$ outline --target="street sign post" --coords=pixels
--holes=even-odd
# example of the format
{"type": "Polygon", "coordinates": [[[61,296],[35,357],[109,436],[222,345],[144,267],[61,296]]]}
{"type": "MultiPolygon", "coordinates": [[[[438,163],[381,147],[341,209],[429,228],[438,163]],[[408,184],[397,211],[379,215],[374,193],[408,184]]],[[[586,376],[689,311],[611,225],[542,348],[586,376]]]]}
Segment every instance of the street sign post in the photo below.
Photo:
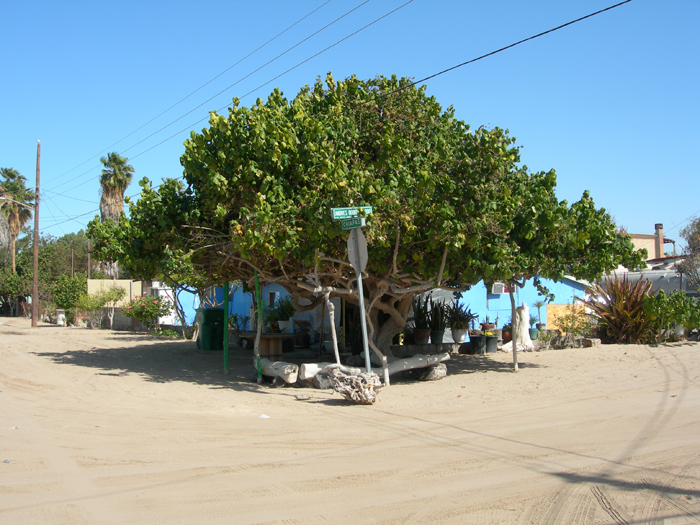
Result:
{"type": "Polygon", "coordinates": [[[352,207],[332,208],[331,212],[333,220],[341,220],[342,230],[350,230],[350,234],[347,242],[348,253],[348,257],[357,275],[357,281],[359,300],[359,305],[361,312],[361,325],[363,340],[363,345],[367,372],[371,374],[371,364],[368,343],[362,279],[362,273],[366,267],[368,259],[367,246],[366,239],[361,229],[365,224],[365,217],[359,217],[361,209],[365,216],[372,214],[374,209],[370,206],[361,206],[359,207],[352,207]]]}
{"type": "Polygon", "coordinates": [[[360,228],[365,226],[365,217],[355,217],[347,219],[341,219],[342,230],[351,230],[356,228],[360,228]]]}
{"type": "Polygon", "coordinates": [[[363,231],[359,228],[355,228],[351,230],[347,243],[349,261],[358,274],[362,272],[366,267],[368,259],[367,244],[363,231]]]}
{"type": "Polygon", "coordinates": [[[359,301],[359,305],[361,312],[361,325],[366,366],[367,373],[371,373],[371,364],[368,343],[362,279],[362,272],[366,267],[368,258],[366,238],[360,228],[355,228],[351,230],[347,243],[349,260],[356,271],[359,301]]]}
{"type": "Polygon", "coordinates": [[[361,206],[359,207],[351,207],[331,208],[332,216],[334,220],[346,219],[359,216],[359,210],[364,210],[365,215],[369,215],[373,213],[373,208],[370,206],[361,206]]]}

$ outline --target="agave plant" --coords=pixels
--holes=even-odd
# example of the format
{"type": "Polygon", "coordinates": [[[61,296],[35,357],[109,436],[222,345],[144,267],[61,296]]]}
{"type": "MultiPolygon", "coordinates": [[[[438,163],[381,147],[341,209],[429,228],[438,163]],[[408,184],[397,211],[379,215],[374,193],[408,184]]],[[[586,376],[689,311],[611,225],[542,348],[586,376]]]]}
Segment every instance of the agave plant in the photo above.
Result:
{"type": "Polygon", "coordinates": [[[438,301],[434,301],[431,297],[430,302],[430,310],[429,317],[431,329],[437,331],[445,331],[447,324],[447,313],[445,303],[438,301]]]}
{"type": "Polygon", "coordinates": [[[430,318],[428,300],[427,298],[422,300],[419,294],[414,297],[413,307],[414,317],[414,324],[416,329],[430,329],[430,318]]]}
{"type": "Polygon", "coordinates": [[[472,313],[468,305],[461,305],[456,302],[452,305],[447,307],[447,317],[450,327],[454,329],[468,329],[472,321],[478,318],[478,314],[472,313]]]}
{"type": "Polygon", "coordinates": [[[591,310],[591,315],[598,320],[601,326],[605,329],[607,337],[614,342],[627,343],[637,343],[649,341],[654,334],[655,323],[653,318],[644,307],[652,285],[651,281],[641,279],[634,283],[629,282],[625,275],[622,279],[615,275],[604,278],[604,282],[585,287],[589,298],[585,300],[578,300],[591,310]]]}

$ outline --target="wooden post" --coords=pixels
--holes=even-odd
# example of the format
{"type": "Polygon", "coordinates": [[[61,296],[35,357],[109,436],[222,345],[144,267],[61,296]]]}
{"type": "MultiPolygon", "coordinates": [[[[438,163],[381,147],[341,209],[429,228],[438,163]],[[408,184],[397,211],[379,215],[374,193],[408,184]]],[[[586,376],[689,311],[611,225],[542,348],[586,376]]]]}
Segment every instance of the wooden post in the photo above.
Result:
{"type": "Polygon", "coordinates": [[[224,373],[227,374],[229,373],[229,364],[228,341],[228,332],[229,310],[229,284],[227,281],[224,286],[224,327],[223,340],[224,362],[224,373]]]}
{"type": "Polygon", "coordinates": [[[38,272],[39,224],[40,178],[40,142],[37,141],[36,179],[34,215],[33,250],[33,274],[32,297],[32,318],[31,327],[38,327],[38,308],[39,304],[38,283],[38,272]]]}

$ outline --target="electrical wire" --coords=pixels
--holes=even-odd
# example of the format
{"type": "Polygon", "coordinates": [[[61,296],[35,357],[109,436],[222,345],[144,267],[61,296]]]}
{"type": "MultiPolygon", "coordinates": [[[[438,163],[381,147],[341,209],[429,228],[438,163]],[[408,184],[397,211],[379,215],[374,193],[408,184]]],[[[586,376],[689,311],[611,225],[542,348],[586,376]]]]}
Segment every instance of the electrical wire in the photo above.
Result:
{"type": "MultiPolygon", "coordinates": [[[[415,0],[409,0],[403,4],[337,41],[331,45],[309,57],[283,72],[272,78],[250,91],[240,97],[242,99],[290,72],[316,57],[371,26],[404,7],[413,2],[415,0]]],[[[207,120],[209,117],[205,117],[192,124],[191,124],[152,146],[129,158],[129,160],[135,159],[168,141],[191,129],[198,124],[207,120]]],[[[365,4],[371,0],[367,0],[357,6],[312,35],[313,36],[324,29],[328,27],[353,11],[365,4]]],[[[182,118],[182,116],[160,130],[132,146],[123,152],[137,145],[173,124],[182,118]]],[[[57,195],[62,195],[71,191],[81,186],[81,183],[57,195]]],[[[73,181],[95,168],[94,168],[62,184],[73,181]]],[[[229,106],[227,104],[216,111],[221,111],[229,106]]],[[[205,103],[211,100],[223,92],[223,91],[206,101],[205,103]]],[[[279,55],[273,61],[285,54],[288,50],[279,55]]],[[[184,115],[185,116],[203,105],[201,105],[184,115]]],[[[311,38],[307,37],[302,42],[311,38]]],[[[297,44],[289,49],[292,49],[299,44],[297,44]]],[[[260,70],[263,66],[255,71],[260,70]]]]}
{"type": "MultiPolygon", "coordinates": [[[[323,27],[295,44],[283,52],[256,69],[252,71],[224,89],[220,91],[200,104],[171,122],[120,152],[120,154],[128,151],[168,128],[211,101],[232,88],[244,80],[271,64],[297,47],[320,33],[372,0],[364,0],[364,1],[323,27]]],[[[89,173],[93,170],[101,166],[97,165],[77,176],[52,187],[55,189],[71,182],[89,173]]],[[[129,136],[145,126],[145,124],[127,136],[129,136]]],[[[147,123],[148,124],[159,117],[156,117],[147,123]]],[[[235,64],[226,70],[227,71],[236,65],[235,64]]],[[[162,112],[159,116],[168,111],[162,112]]],[[[258,49],[263,48],[261,45],[258,49]]],[[[118,143],[125,139],[121,139],[118,143]]],[[[221,76],[222,73],[216,77],[221,76]]],[[[289,29],[294,26],[290,26],[289,29]]],[[[269,42],[275,39],[273,38],[269,42]]],[[[212,81],[209,81],[206,85],[212,81]]]]}
{"type": "Polygon", "coordinates": [[[41,194],[44,194],[44,192],[52,194],[57,196],[61,196],[68,199],[87,203],[94,204],[95,201],[93,200],[82,199],[61,193],[59,193],[49,190],[42,190],[41,194]]]}
{"type": "MultiPolygon", "coordinates": [[[[43,192],[40,192],[40,203],[46,205],[46,210],[51,217],[54,221],[58,221],[53,212],[52,211],[52,206],[55,206],[57,210],[62,212],[67,216],[51,199],[47,199],[43,192]],[[48,204],[51,203],[51,205],[48,204]]],[[[58,226],[64,236],[66,233],[59,224],[58,226]]]]}
{"type": "Polygon", "coordinates": [[[521,40],[506,46],[480,56],[461,63],[416,81],[410,83],[405,86],[384,94],[384,96],[389,96],[447,73],[464,66],[468,65],[510,49],[524,43],[538,38],[554,32],[571,25],[631,2],[633,0],[625,0],[619,3],[589,14],[556,27],[521,40]]]}
{"type": "Polygon", "coordinates": [[[668,233],[678,228],[683,224],[691,220],[694,220],[700,213],[700,209],[699,209],[685,219],[680,222],[676,225],[666,231],[666,233],[668,233]]]}
{"type": "Polygon", "coordinates": [[[121,142],[157,119],[181,103],[242,62],[260,50],[285,33],[313,14],[333,0],[328,0],[298,20],[257,48],[227,68],[175,103],[154,117],[150,120],[102,151],[96,155],[91,157],[82,163],[62,174],[57,178],[60,178],[85,164],[94,158],[99,156],[108,151],[121,142]]]}
{"type": "MultiPolygon", "coordinates": [[[[633,0],[625,0],[619,3],[597,11],[566,23],[503,47],[488,53],[461,63],[436,73],[397,89],[383,95],[389,96],[459,68],[505,51],[521,44],[549,34],[602,13],[613,9],[628,3],[633,0]]],[[[321,51],[315,54],[264,83],[240,97],[242,99],[305,63],[337,45],[384,18],[413,2],[413,0],[409,1],[379,18],[347,36],[321,51]]],[[[132,157],[132,160],[146,153],[181,134],[209,118],[205,117],[156,144],[132,157]]],[[[225,106],[216,111],[221,111],[228,106],[225,106]]],[[[78,187],[78,186],[65,191],[67,192],[78,187]]]]}
{"type": "MultiPolygon", "coordinates": [[[[352,33],[337,41],[333,44],[309,57],[246,93],[238,98],[242,99],[250,95],[265,86],[271,83],[309,61],[334,47],[390,15],[414,1],[415,0],[410,0],[395,9],[378,18],[352,33]]],[[[198,124],[207,120],[210,117],[205,117],[172,135],[158,143],[130,158],[132,160],[176,137],[182,133],[191,129],[198,124]]],[[[219,112],[227,108],[228,104],[215,111],[219,112]]]]}

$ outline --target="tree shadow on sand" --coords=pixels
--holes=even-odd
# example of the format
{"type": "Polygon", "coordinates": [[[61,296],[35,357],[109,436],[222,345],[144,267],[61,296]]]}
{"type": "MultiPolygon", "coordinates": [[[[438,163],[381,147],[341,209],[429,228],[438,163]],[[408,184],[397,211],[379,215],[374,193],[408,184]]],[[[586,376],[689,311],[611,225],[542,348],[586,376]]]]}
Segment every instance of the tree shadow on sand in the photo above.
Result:
{"type": "MultiPolygon", "coordinates": [[[[146,380],[159,383],[184,382],[199,384],[216,388],[231,388],[235,390],[270,392],[269,384],[260,385],[249,380],[253,367],[253,348],[229,347],[228,374],[224,373],[224,351],[199,350],[194,342],[176,339],[154,340],[153,335],[112,332],[108,338],[112,341],[123,341],[130,344],[114,348],[94,348],[90,350],[73,350],[58,352],[32,352],[36,355],[52,359],[55,363],[95,369],[97,375],[121,376],[131,373],[143,376],[146,380]]],[[[512,364],[491,359],[488,355],[469,355],[453,354],[446,363],[448,376],[484,372],[512,372],[512,364]]],[[[404,383],[414,382],[415,378],[404,372],[392,376],[392,383],[404,383]]],[[[296,363],[315,362],[316,358],[297,358],[284,354],[282,360],[296,363]]],[[[541,365],[521,363],[520,368],[535,368],[541,365]]]]}
{"type": "MultiPolygon", "coordinates": [[[[513,361],[503,362],[491,359],[488,354],[479,355],[459,354],[452,354],[450,360],[446,361],[448,375],[463,374],[469,374],[483,372],[504,372],[513,373],[513,361]]],[[[537,368],[541,368],[544,366],[539,364],[526,362],[519,362],[519,369],[537,368]]]]}
{"type": "Polygon", "coordinates": [[[230,388],[235,390],[258,391],[264,392],[267,388],[247,380],[253,365],[253,353],[251,349],[229,348],[229,374],[224,373],[224,352],[198,349],[193,341],[175,340],[154,341],[151,335],[115,335],[112,339],[128,341],[137,344],[114,348],[95,348],[91,350],[72,350],[61,352],[33,352],[35,355],[52,359],[56,364],[76,366],[95,369],[97,375],[107,375],[116,376],[130,374],[139,374],[149,381],[160,383],[183,382],[205,385],[214,388],[230,388]],[[150,344],[138,344],[147,340],[150,344]]]}

